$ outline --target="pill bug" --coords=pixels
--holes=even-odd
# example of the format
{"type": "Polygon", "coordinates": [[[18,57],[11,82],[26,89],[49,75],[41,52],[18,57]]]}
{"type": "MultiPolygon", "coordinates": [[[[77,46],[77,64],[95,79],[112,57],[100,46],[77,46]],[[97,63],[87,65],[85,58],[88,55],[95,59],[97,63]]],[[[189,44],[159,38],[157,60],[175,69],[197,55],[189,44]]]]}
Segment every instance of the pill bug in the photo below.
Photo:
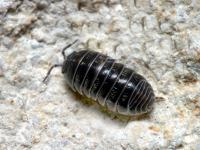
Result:
{"type": "Polygon", "coordinates": [[[152,110],[155,97],[153,90],[151,86],[144,77],[120,63],[117,63],[115,59],[98,52],[89,50],[82,50],[77,52],[75,51],[66,56],[64,51],[77,41],[67,46],[62,50],[62,54],[64,58],[63,64],[56,64],[51,67],[43,81],[45,82],[50,74],[53,68],[58,66],[62,67],[62,72],[64,76],[69,87],[80,94],[92,99],[96,101],[101,105],[107,108],[111,111],[124,115],[131,116],[133,115],[146,113],[152,110]]]}

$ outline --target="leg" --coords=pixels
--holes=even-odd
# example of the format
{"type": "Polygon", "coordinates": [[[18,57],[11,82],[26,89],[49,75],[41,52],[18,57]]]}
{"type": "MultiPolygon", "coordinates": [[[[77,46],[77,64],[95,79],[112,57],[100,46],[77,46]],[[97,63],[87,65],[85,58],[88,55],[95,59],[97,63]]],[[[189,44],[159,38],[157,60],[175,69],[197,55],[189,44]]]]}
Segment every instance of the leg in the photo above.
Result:
{"type": "Polygon", "coordinates": [[[66,46],[62,49],[62,54],[65,60],[66,57],[65,52],[66,48],[67,49],[77,42],[79,40],[75,40],[74,42],[66,46]]]}
{"type": "Polygon", "coordinates": [[[52,70],[56,67],[62,67],[64,65],[62,64],[55,64],[52,66],[51,67],[48,71],[47,74],[43,80],[43,83],[47,83],[46,82],[52,70]]]}

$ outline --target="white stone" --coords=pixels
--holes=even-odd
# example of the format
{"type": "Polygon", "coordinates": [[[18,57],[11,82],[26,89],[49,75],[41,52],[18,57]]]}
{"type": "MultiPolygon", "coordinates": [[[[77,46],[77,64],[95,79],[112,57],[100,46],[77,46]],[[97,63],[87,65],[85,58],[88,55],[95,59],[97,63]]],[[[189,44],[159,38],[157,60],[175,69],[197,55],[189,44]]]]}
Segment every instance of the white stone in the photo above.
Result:
{"type": "Polygon", "coordinates": [[[87,1],[83,0],[73,1],[68,0],[64,1],[53,0],[49,2],[35,0],[31,1],[21,1],[2,0],[0,4],[0,12],[4,18],[0,23],[0,143],[0,149],[43,149],[52,150],[61,149],[80,150],[84,149],[93,150],[120,150],[125,149],[129,150],[142,149],[200,149],[199,143],[200,137],[200,64],[199,60],[200,52],[199,12],[200,6],[198,1],[156,1],[152,0],[138,1],[127,0],[123,1],[118,0],[110,1],[87,1]],[[63,62],[61,49],[76,39],[80,40],[75,45],[66,51],[66,55],[80,48],[90,48],[108,55],[117,59],[144,76],[151,84],[157,97],[153,112],[145,117],[135,117],[130,120],[119,116],[115,118],[113,114],[104,111],[98,105],[87,102],[85,98],[73,93],[66,84],[60,68],[54,69],[46,86],[42,81],[51,65],[63,62]],[[78,1],[81,8],[78,10],[78,1]]]}

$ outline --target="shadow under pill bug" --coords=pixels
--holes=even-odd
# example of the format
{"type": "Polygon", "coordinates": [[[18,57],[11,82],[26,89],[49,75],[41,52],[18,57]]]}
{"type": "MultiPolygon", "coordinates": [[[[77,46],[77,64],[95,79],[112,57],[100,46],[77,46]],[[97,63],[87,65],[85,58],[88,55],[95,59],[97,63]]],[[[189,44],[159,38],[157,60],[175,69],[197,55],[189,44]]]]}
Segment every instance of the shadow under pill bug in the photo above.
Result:
{"type": "Polygon", "coordinates": [[[112,58],[101,53],[89,50],[83,50],[76,52],[76,51],[67,56],[65,54],[65,50],[78,41],[76,41],[63,48],[62,52],[64,59],[63,64],[56,64],[51,67],[48,72],[46,77],[44,78],[44,82],[46,81],[52,70],[55,67],[62,66],[62,72],[64,75],[67,83],[74,91],[79,93],[98,102],[101,105],[107,108],[111,111],[124,115],[130,116],[138,114],[148,113],[152,110],[155,97],[153,90],[151,86],[144,77],[138,74],[134,71],[126,67],[121,63],[117,63],[115,59],[112,58]]]}

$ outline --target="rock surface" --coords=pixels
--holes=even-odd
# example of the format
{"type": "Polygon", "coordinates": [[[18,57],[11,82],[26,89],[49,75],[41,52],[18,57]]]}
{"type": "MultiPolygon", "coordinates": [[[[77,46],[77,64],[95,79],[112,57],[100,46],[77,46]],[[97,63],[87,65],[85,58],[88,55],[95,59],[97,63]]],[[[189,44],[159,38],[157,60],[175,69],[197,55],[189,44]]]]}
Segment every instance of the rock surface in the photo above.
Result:
{"type": "Polygon", "coordinates": [[[83,0],[62,0],[35,0],[31,1],[25,0],[0,0],[0,121],[0,149],[48,149],[57,150],[64,149],[81,150],[85,149],[92,150],[135,150],[169,149],[200,150],[200,12],[200,2],[196,0],[164,0],[160,1],[156,0],[93,0],[89,1],[83,0]],[[147,116],[135,117],[128,121],[103,111],[97,105],[84,102],[84,98],[72,92],[65,84],[64,79],[58,68],[54,70],[47,85],[41,82],[47,71],[52,64],[59,63],[63,61],[60,51],[65,45],[79,38],[79,44],[75,45],[68,50],[67,54],[79,48],[90,48],[115,58],[146,77],[153,87],[157,97],[153,112],[147,116]]]}

